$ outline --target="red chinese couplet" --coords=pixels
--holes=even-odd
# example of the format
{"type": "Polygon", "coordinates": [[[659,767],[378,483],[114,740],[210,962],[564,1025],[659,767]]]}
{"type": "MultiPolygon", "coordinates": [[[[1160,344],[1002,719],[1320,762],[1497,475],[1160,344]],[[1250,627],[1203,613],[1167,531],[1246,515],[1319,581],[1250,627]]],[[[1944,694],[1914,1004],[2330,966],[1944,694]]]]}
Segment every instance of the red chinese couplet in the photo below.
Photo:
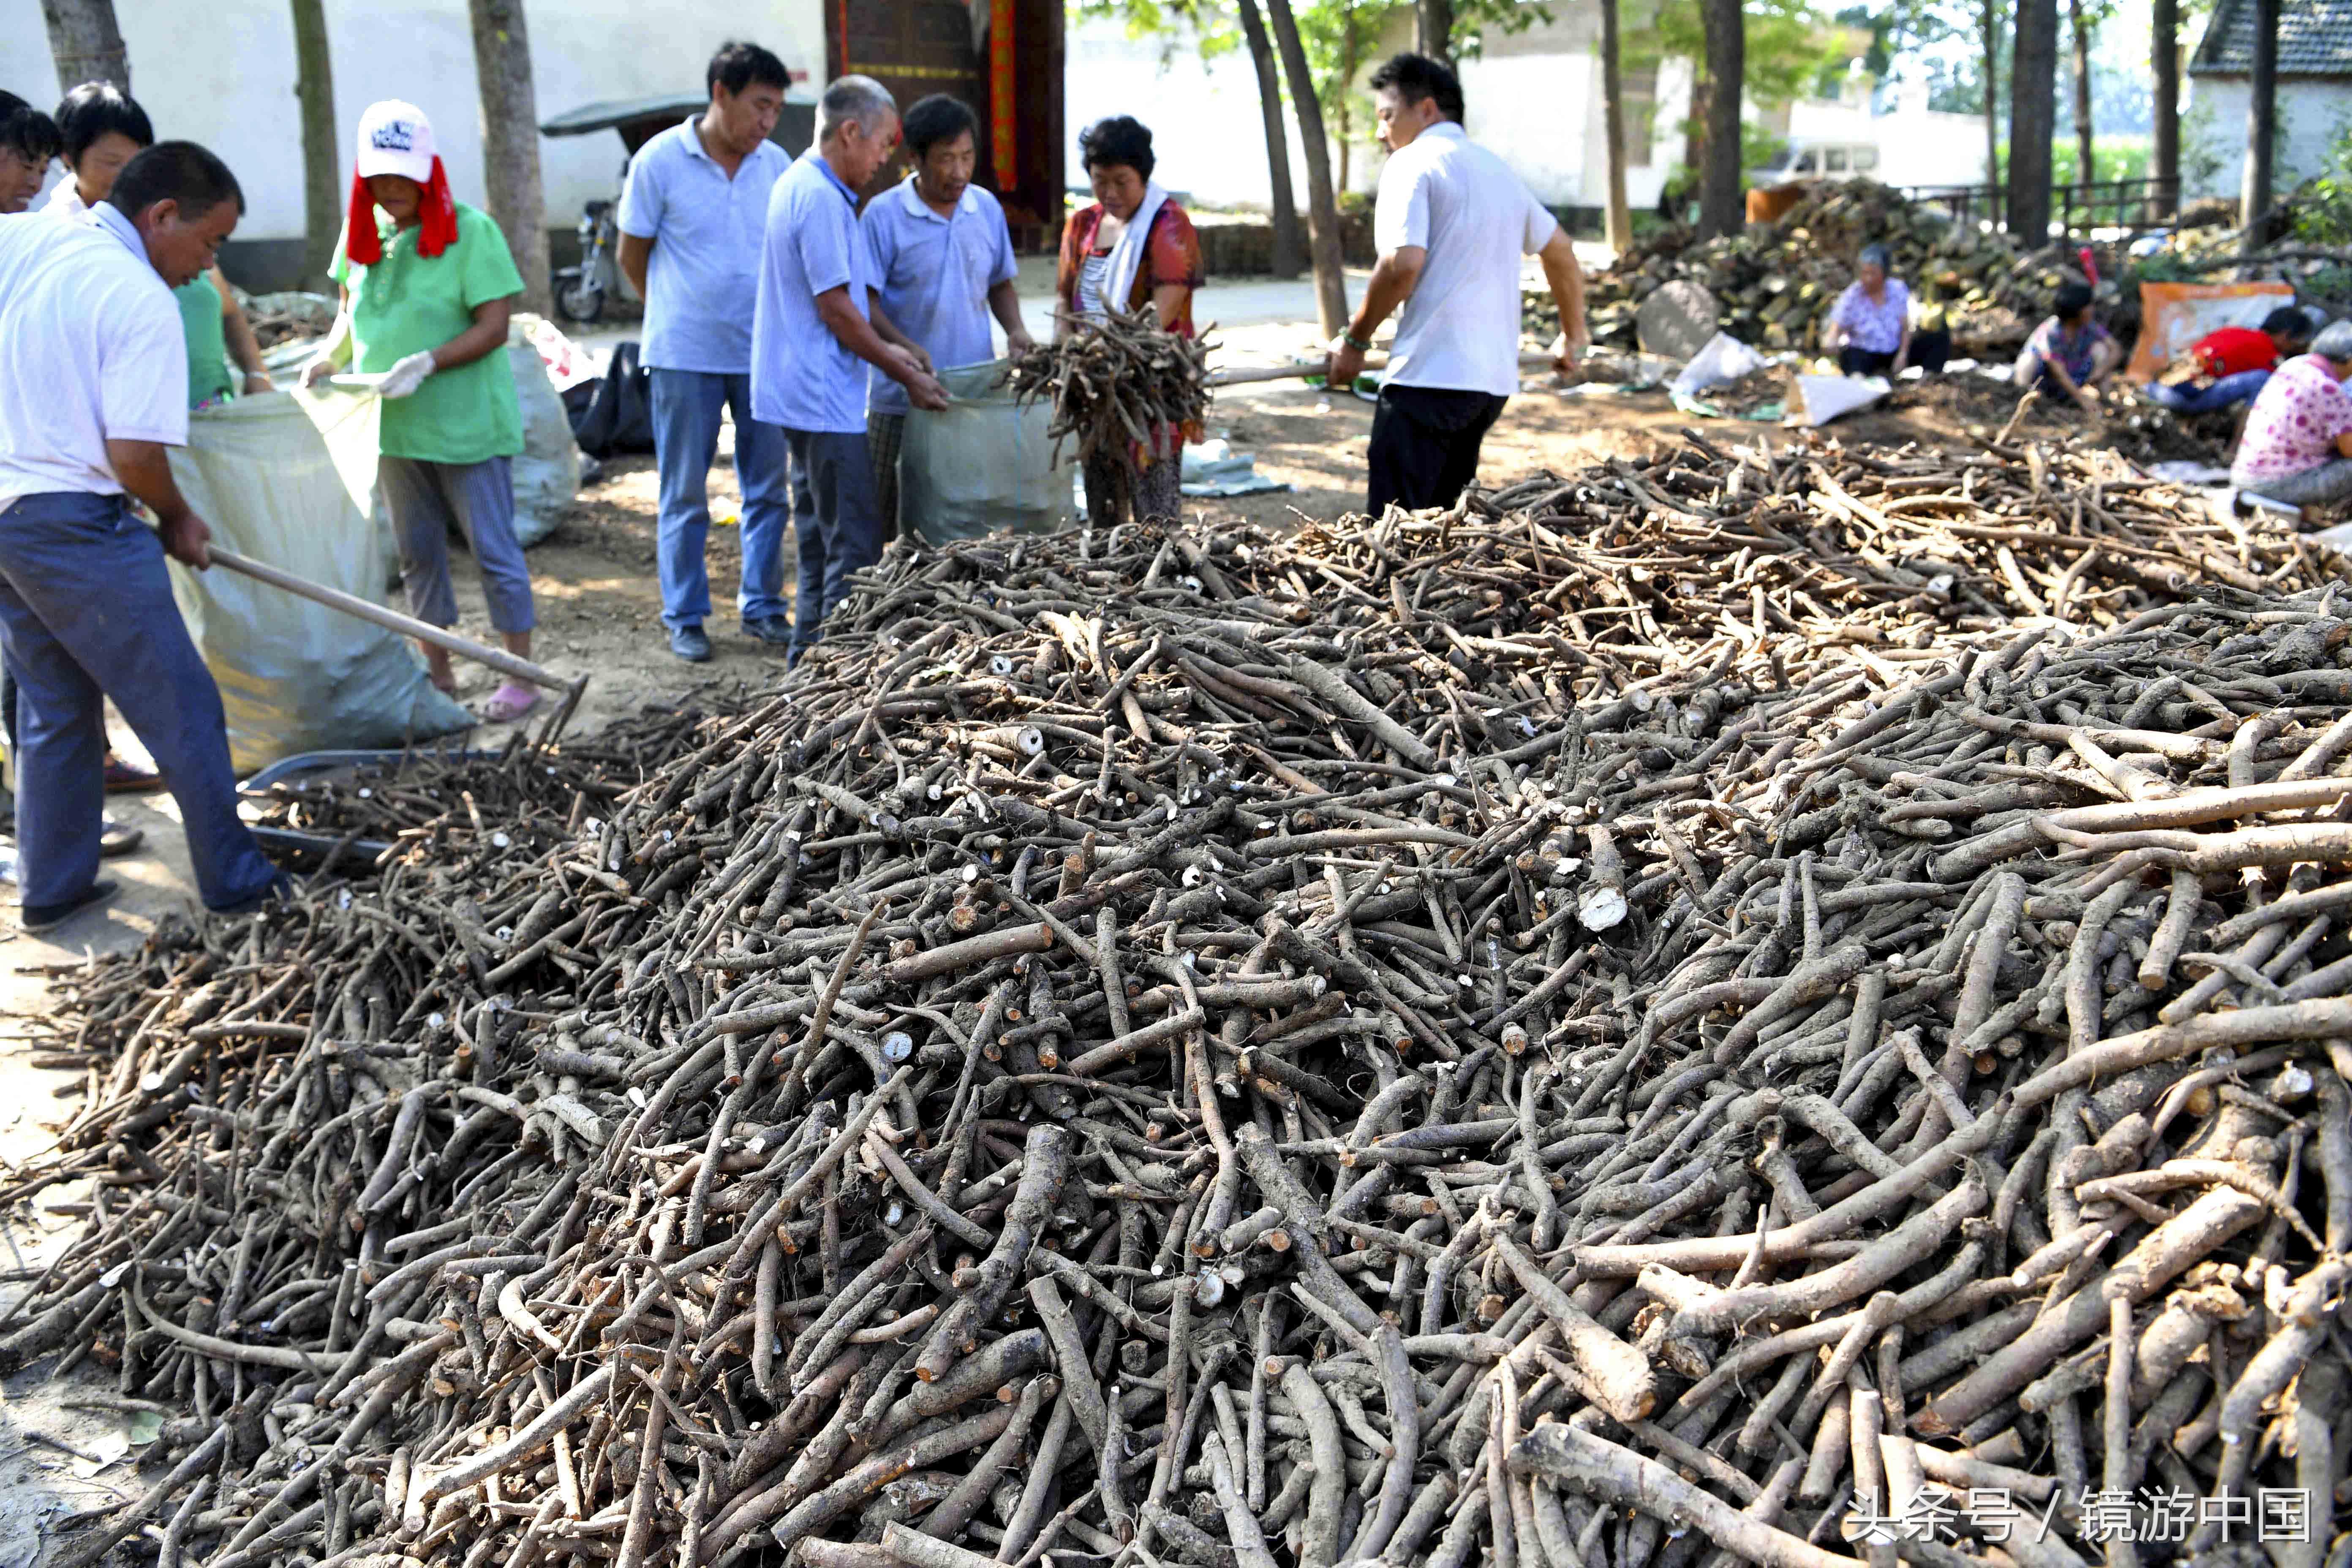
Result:
{"type": "Polygon", "coordinates": [[[989,62],[992,156],[998,191],[1011,192],[1018,186],[1016,131],[1017,125],[1014,89],[1015,64],[1014,10],[1013,0],[990,0],[989,62]]]}

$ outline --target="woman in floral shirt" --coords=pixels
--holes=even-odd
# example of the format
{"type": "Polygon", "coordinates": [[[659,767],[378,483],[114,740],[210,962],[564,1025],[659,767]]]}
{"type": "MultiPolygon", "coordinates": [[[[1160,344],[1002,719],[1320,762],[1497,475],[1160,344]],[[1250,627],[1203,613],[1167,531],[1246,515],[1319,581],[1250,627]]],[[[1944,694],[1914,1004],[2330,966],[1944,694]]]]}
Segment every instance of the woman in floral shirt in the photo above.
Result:
{"type": "Polygon", "coordinates": [[[2352,321],[2337,321],[2321,331],[2307,354],[2287,361],[2265,382],[2250,412],[2231,474],[2234,484],[2246,491],[2294,506],[2331,505],[2352,500],[2352,398],[2341,384],[2352,374],[2352,321]]]}
{"type": "Polygon", "coordinates": [[[1883,244],[1864,246],[1858,258],[1856,279],[1838,298],[1828,320],[1823,346],[1837,350],[1841,373],[1850,375],[1895,375],[1913,363],[1930,373],[1941,371],[1950,353],[1949,331],[1915,331],[1909,310],[1910,297],[1906,284],[1890,277],[1891,255],[1883,244]]]}
{"type": "MultiPolygon", "coordinates": [[[[1109,311],[1131,313],[1151,304],[1161,328],[1183,337],[1193,336],[1192,295],[1205,279],[1199,240],[1188,216],[1150,176],[1155,162],[1150,131],[1130,116],[1098,121],[1081,134],[1080,148],[1097,201],[1072,215],[1064,227],[1057,274],[1056,332],[1062,336],[1109,311]]],[[[1179,515],[1181,446],[1201,433],[1166,424],[1123,453],[1103,453],[1087,462],[1085,475],[1089,519],[1097,526],[1109,526],[1131,515],[1173,519],[1179,515]]]]}

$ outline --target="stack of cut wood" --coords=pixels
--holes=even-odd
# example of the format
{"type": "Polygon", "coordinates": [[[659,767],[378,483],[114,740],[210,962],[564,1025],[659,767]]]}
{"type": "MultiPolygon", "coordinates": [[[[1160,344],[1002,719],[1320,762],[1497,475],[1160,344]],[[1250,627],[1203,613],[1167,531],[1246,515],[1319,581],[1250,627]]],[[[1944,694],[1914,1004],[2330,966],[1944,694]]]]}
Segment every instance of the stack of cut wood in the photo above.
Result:
{"type": "MultiPolygon", "coordinates": [[[[2011,356],[2049,312],[2053,293],[2065,281],[2084,281],[2074,247],[2059,243],[2022,254],[2006,234],[1983,229],[1870,181],[1819,184],[1774,224],[1701,243],[1687,229],[1675,228],[1636,246],[1589,283],[1590,327],[1594,342],[1632,347],[1635,310],[1658,286],[1679,278],[1706,286],[1721,305],[1720,329],[1744,342],[1767,350],[1818,350],[1822,345],[1821,324],[1853,275],[1861,247],[1882,243],[1893,253],[1893,274],[1912,290],[1926,325],[1947,318],[1960,353],[1979,357],[2011,356]]],[[[2108,247],[2098,259],[2108,284],[2101,294],[2102,319],[2126,342],[2137,332],[2137,292],[2115,281],[2126,279],[2126,258],[2108,247]]],[[[1548,342],[1558,322],[1548,295],[1530,291],[1523,300],[1524,330],[1548,342]]]]}

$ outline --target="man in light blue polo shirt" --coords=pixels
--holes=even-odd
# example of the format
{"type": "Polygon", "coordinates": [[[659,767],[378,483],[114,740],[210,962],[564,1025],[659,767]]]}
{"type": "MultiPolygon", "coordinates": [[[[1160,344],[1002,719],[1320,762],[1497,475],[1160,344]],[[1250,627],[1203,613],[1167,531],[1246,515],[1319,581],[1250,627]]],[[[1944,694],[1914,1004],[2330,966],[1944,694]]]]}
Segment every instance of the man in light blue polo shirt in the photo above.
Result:
{"type": "MultiPolygon", "coordinates": [[[[903,133],[914,167],[907,180],[868,203],[861,221],[874,261],[877,300],[889,321],[940,368],[984,363],[994,358],[990,315],[1004,329],[1009,353],[1019,354],[1032,346],[1014,288],[1017,267],[1006,220],[995,195],[971,183],[976,163],[976,119],[971,108],[950,95],[934,94],[914,103],[904,117],[903,133]]],[[[887,530],[898,518],[898,465],[909,401],[904,389],[877,369],[869,374],[867,432],[879,512],[887,530]]]]}
{"type": "Polygon", "coordinates": [[[884,542],[866,447],[866,363],[906,388],[915,408],[945,408],[948,399],[924,355],[869,301],[877,279],[856,214],[856,192],[875,176],[896,144],[899,122],[895,102],[879,82],[848,74],[829,84],[819,104],[817,147],[778,181],[771,196],[761,257],[752,338],[753,416],[782,426],[791,450],[798,573],[792,647],[794,661],[818,640],[822,620],[845,595],[850,574],[878,558],[884,542]]]}
{"type": "Polygon", "coordinates": [[[705,72],[710,102],[704,113],[653,138],[632,160],[618,220],[620,265],[646,301],[643,360],[649,375],[659,483],[657,554],[664,618],[673,653],[694,663],[712,657],[703,623],[709,613],[707,482],[723,409],[732,408],[741,510],[742,573],[738,596],[742,629],[764,644],[789,641],[780,552],[789,505],[786,446],[781,432],[753,417],[750,388],[751,335],[744,307],[753,289],[770,194],[793,161],[770,137],[782,106],[789,74],[778,57],[753,44],[729,41],[713,56],[705,72]]]}

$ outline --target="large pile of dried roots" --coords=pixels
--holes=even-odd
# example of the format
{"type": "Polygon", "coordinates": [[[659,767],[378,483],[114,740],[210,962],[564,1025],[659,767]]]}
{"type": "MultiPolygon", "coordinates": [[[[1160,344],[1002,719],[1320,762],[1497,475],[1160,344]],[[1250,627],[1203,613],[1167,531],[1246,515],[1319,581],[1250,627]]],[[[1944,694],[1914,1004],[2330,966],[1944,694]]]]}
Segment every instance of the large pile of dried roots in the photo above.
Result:
{"type": "Polygon", "coordinates": [[[1050,432],[1056,443],[1074,437],[1080,462],[1140,447],[1151,460],[1175,460],[1162,433],[1171,426],[1197,435],[1209,401],[1205,364],[1213,343],[1161,330],[1154,305],[1130,314],[1114,312],[1079,326],[1013,360],[1007,381],[1023,400],[1049,399],[1054,416],[1050,432]]]}
{"type": "MultiPolygon", "coordinates": [[[[226,1568],[1035,1564],[1601,1564],[2079,1563],[2152,1491],[2210,1500],[2305,1488],[2315,1566],[2347,1467],[2340,1300],[2352,1247],[2351,961],[2349,619],[2291,533],[2221,522],[2095,459],[2036,450],[1966,464],[1811,445],[1619,466],[1297,536],[1132,527],[895,553],[863,580],[811,658],[757,705],[625,726],[593,744],[612,770],[544,850],[416,837],[373,875],[245,923],[169,927],[140,953],[63,975],[59,1026],[101,1061],[72,1130],[8,1190],[88,1182],[89,1230],[7,1316],[0,1356],[91,1362],[187,1413],[156,1445],[152,1489],[62,1545],[68,1568],[121,1551],[226,1568]],[[1970,1492],[2011,1496],[2027,1520],[1996,1540],[1970,1492]]],[[[2179,1551],[2248,1550],[2217,1505],[2179,1551]]]]}

